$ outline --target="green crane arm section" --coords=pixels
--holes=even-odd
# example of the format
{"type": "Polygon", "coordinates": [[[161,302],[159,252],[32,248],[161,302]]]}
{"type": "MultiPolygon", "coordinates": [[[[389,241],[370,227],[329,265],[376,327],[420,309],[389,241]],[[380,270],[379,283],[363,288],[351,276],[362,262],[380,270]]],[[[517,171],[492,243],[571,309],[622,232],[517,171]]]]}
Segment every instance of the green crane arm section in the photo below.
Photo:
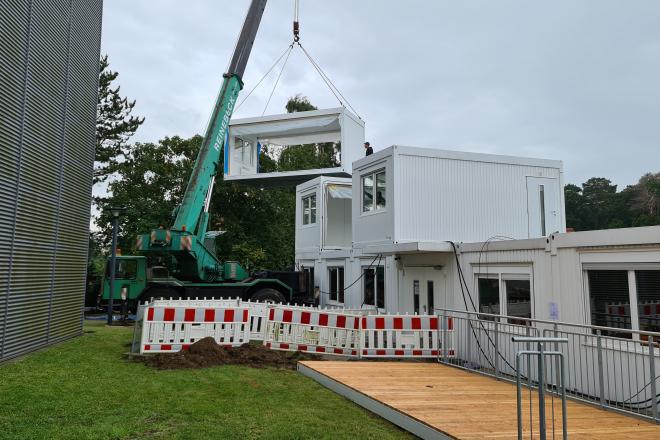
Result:
{"type": "Polygon", "coordinates": [[[215,255],[214,249],[207,248],[204,243],[208,225],[208,210],[215,177],[218,171],[221,154],[231,117],[239,94],[243,86],[242,78],[266,4],[268,0],[252,0],[227,72],[223,76],[223,84],[218,97],[181,204],[177,209],[174,223],[170,230],[156,229],[149,234],[138,237],[137,250],[168,255],[175,259],[175,273],[178,278],[193,281],[206,281],[241,280],[247,278],[247,272],[236,263],[221,263],[215,255]]]}

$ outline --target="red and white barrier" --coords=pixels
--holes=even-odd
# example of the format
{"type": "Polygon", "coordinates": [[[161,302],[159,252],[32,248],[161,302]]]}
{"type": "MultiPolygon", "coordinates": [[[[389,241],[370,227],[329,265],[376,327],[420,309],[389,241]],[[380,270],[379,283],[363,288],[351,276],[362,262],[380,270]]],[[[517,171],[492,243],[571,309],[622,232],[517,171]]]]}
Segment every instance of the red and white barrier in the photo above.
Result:
{"type": "Polygon", "coordinates": [[[210,336],[220,345],[238,346],[257,339],[270,349],[370,358],[387,357],[455,357],[453,318],[428,315],[365,315],[354,310],[332,309],[243,301],[239,299],[201,300],[170,300],[157,300],[139,307],[135,336],[141,335],[140,340],[133,343],[133,350],[142,353],[173,352],[181,350],[200,339],[210,336]]]}
{"type": "Polygon", "coordinates": [[[349,356],[358,356],[359,351],[360,317],[356,315],[347,314],[336,311],[324,310],[313,308],[282,306],[274,306],[269,309],[267,328],[263,344],[270,349],[298,351],[312,353],[333,354],[349,356]]]}
{"type": "Polygon", "coordinates": [[[189,345],[205,337],[213,337],[218,344],[226,346],[239,346],[250,341],[249,322],[249,309],[245,307],[192,307],[154,304],[145,306],[143,310],[140,347],[140,353],[174,352],[187,349],[189,345]]]}
{"type": "Polygon", "coordinates": [[[361,357],[436,357],[445,356],[450,357],[455,355],[453,344],[453,321],[449,317],[445,322],[437,316],[423,315],[374,315],[363,317],[361,321],[361,357]],[[444,348],[443,344],[448,344],[444,348]]]}

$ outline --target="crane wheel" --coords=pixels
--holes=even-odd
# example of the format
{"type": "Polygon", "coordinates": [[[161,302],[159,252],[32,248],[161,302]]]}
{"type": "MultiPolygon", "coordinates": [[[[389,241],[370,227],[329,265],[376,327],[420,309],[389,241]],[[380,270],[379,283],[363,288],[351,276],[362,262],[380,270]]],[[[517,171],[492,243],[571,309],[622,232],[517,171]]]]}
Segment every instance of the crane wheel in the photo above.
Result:
{"type": "Polygon", "coordinates": [[[285,303],[286,301],[285,297],[279,291],[272,288],[264,288],[254,293],[250,298],[251,301],[255,301],[271,303],[285,303]]]}

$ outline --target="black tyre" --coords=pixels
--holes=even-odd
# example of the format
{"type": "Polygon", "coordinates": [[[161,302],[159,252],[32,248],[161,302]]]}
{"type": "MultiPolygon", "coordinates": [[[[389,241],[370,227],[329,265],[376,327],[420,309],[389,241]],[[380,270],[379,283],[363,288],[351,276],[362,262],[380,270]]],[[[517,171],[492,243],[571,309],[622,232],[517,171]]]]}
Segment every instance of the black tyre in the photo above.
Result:
{"type": "Polygon", "coordinates": [[[272,288],[263,288],[263,289],[256,291],[250,298],[251,301],[267,302],[272,303],[285,303],[286,301],[285,297],[279,291],[272,288]]]}

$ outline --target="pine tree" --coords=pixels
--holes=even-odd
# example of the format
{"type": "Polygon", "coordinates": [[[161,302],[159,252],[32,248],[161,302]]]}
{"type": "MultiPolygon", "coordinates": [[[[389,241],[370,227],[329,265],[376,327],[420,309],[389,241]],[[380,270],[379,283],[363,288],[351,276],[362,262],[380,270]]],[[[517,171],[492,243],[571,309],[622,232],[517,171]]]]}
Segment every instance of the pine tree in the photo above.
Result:
{"type": "Polygon", "coordinates": [[[120,96],[120,87],[112,84],[117,78],[119,74],[109,69],[108,55],[104,55],[100,60],[99,91],[97,110],[96,137],[96,148],[94,178],[94,183],[105,181],[116,169],[117,164],[126,157],[128,141],[144,121],[144,117],[137,117],[131,115],[136,102],[120,96]]]}

